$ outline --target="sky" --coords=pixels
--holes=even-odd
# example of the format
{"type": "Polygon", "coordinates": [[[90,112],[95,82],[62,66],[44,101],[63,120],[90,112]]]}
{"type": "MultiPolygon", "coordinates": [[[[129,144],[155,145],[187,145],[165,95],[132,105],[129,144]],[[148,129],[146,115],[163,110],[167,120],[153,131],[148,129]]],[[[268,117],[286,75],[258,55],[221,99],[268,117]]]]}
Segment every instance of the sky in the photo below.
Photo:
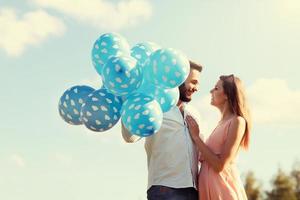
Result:
{"type": "Polygon", "coordinates": [[[244,83],[252,112],[254,124],[249,151],[239,154],[238,165],[242,179],[249,170],[253,171],[265,189],[270,188],[270,181],[280,167],[288,173],[295,161],[300,159],[299,137],[300,121],[300,83],[299,79],[300,19],[300,2],[296,0],[192,0],[188,1],[170,0],[161,1],[157,0],[114,0],[110,1],[98,0],[23,0],[1,0],[0,5],[0,113],[0,199],[19,200],[55,199],[61,200],[105,199],[146,200],[147,173],[146,156],[142,141],[134,144],[127,144],[122,140],[119,123],[110,130],[100,133],[91,132],[83,126],[73,126],[66,123],[59,116],[57,107],[59,99],[65,90],[75,85],[85,84],[98,89],[101,85],[101,80],[91,62],[90,55],[93,43],[101,35],[107,32],[117,32],[124,36],[132,47],[139,42],[152,41],[163,47],[171,47],[182,51],[191,59],[205,66],[201,76],[200,91],[196,94],[191,104],[197,108],[201,115],[201,130],[207,137],[216,124],[219,118],[218,110],[209,105],[210,97],[209,91],[222,74],[236,74],[244,83]]]}

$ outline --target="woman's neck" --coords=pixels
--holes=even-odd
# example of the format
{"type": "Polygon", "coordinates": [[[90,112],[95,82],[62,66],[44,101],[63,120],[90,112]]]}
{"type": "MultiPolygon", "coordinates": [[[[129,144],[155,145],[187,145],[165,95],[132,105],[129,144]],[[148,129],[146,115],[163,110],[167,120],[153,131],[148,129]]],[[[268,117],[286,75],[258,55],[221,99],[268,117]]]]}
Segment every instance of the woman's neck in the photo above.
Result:
{"type": "Polygon", "coordinates": [[[223,108],[221,110],[221,120],[219,121],[226,121],[234,116],[234,113],[230,110],[228,105],[226,103],[223,108]]]}

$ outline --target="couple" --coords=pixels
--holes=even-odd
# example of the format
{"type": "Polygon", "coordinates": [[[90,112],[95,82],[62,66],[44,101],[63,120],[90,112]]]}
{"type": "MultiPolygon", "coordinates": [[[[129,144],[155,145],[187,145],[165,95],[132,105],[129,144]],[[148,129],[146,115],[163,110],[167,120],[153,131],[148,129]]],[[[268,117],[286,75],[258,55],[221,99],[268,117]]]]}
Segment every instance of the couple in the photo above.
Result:
{"type": "MultiPolygon", "coordinates": [[[[222,115],[218,124],[208,139],[204,141],[199,128],[197,114],[193,108],[187,104],[191,100],[193,93],[198,90],[200,73],[202,70],[202,66],[190,61],[190,71],[189,75],[183,84],[179,87],[180,93],[180,97],[177,106],[164,114],[162,126],[158,132],[151,136],[145,138],[145,149],[147,154],[148,170],[148,187],[147,194],[148,200],[242,200],[247,199],[244,188],[235,165],[235,159],[240,148],[247,148],[249,144],[249,140],[251,123],[247,106],[245,102],[244,90],[239,79],[233,75],[225,76],[221,76],[214,87],[210,92],[212,97],[211,104],[219,109],[222,115]],[[200,172],[198,174],[198,166],[201,164],[200,172]]],[[[129,143],[138,141],[140,138],[130,134],[122,125],[122,134],[125,141],[129,143]]]]}

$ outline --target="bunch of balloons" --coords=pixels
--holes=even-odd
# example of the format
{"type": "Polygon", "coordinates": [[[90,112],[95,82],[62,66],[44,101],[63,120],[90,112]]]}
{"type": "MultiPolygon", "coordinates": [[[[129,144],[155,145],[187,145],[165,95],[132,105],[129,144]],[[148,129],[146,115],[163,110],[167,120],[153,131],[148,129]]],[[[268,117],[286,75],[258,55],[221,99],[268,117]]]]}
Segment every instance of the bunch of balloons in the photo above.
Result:
{"type": "Polygon", "coordinates": [[[88,86],[74,86],[64,92],[59,101],[59,114],[67,123],[75,125],[84,124],[88,129],[99,132],[105,131],[111,128],[121,119],[123,124],[131,133],[142,137],[146,137],[155,133],[160,129],[163,117],[163,113],[168,111],[177,104],[179,97],[179,93],[178,86],[184,82],[189,73],[189,60],[180,52],[170,48],[162,48],[154,43],[148,42],[138,43],[131,48],[125,38],[116,33],[107,33],[100,36],[94,43],[92,50],[92,62],[97,72],[101,77],[103,84],[101,88],[96,90],[88,86]]]}

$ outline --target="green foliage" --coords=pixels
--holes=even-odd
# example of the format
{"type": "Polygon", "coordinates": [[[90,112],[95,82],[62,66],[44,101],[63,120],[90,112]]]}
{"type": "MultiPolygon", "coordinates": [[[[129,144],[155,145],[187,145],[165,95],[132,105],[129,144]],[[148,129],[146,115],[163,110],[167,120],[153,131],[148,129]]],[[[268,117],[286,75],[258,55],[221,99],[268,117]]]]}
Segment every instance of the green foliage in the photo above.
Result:
{"type": "Polygon", "coordinates": [[[261,186],[256,179],[253,172],[251,171],[248,172],[245,179],[245,189],[248,199],[249,200],[263,200],[261,199],[270,200],[300,200],[300,162],[296,162],[298,163],[295,163],[293,168],[290,172],[289,174],[284,172],[280,169],[278,169],[278,171],[273,178],[270,190],[266,191],[263,191],[261,186]]]}
{"type": "Polygon", "coordinates": [[[251,171],[247,173],[245,181],[245,189],[248,199],[249,200],[258,200],[262,199],[262,197],[261,186],[259,185],[258,184],[253,172],[251,171]]]}
{"type": "Polygon", "coordinates": [[[291,172],[291,177],[294,182],[295,186],[295,193],[297,200],[300,200],[300,162],[299,162],[295,163],[295,164],[291,172]]]}
{"type": "Polygon", "coordinates": [[[267,191],[267,199],[270,200],[297,200],[296,197],[294,187],[295,189],[294,184],[291,178],[287,175],[280,169],[279,169],[277,174],[275,178],[272,182],[273,189],[272,187],[271,191],[267,191]]]}

